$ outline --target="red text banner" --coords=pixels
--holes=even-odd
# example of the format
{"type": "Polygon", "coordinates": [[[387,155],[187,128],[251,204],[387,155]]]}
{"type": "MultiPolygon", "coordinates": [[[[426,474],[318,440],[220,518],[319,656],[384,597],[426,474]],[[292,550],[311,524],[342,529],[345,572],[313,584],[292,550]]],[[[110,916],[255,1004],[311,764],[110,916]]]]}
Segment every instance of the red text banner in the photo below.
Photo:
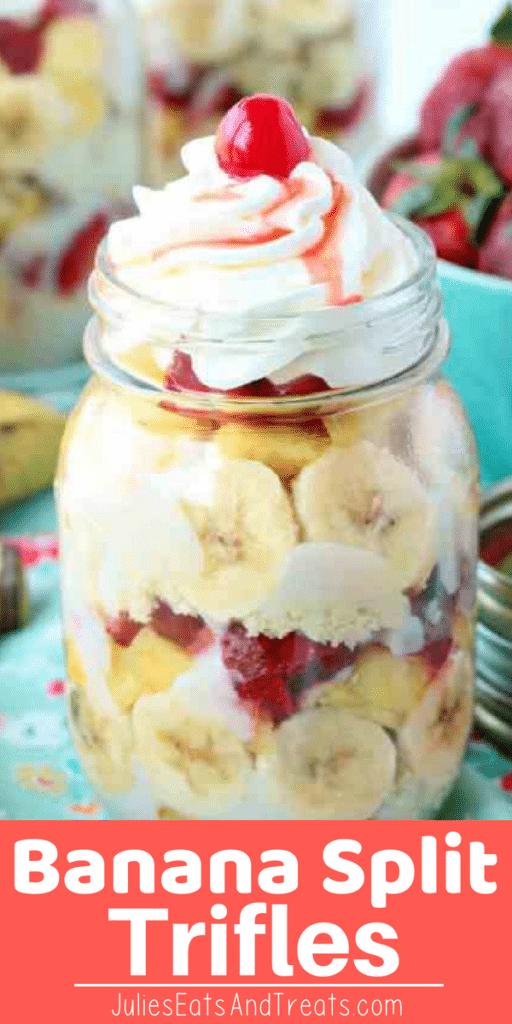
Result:
{"type": "Polygon", "coordinates": [[[512,835],[509,822],[422,822],[385,823],[163,822],[4,822],[0,824],[1,958],[0,1019],[9,1024],[51,1020],[52,1024],[98,1024],[143,1020],[284,1021],[392,1018],[415,1024],[503,1019],[509,1005],[509,919],[512,903],[509,863],[512,835]]]}

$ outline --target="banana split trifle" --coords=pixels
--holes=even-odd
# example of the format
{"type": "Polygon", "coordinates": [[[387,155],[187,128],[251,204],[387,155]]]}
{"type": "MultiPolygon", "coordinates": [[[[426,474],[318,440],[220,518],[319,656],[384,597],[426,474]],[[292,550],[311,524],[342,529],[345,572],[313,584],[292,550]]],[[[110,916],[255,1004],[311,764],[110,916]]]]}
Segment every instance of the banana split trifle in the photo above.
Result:
{"type": "Polygon", "coordinates": [[[67,428],[58,473],[70,726],[81,762],[114,816],[132,818],[307,819],[428,818],[434,814],[456,778],[472,720],[474,588],[477,539],[478,473],[473,438],[458,400],[439,374],[448,346],[430,242],[417,227],[388,218],[357,179],[350,161],[333,143],[308,135],[287,103],[273,96],[256,95],[241,101],[227,113],[216,135],[192,141],[181,152],[186,174],[159,191],[134,188],[139,215],[113,225],[97,256],[89,290],[95,313],[86,331],[85,353],[95,372],[67,428]]]}

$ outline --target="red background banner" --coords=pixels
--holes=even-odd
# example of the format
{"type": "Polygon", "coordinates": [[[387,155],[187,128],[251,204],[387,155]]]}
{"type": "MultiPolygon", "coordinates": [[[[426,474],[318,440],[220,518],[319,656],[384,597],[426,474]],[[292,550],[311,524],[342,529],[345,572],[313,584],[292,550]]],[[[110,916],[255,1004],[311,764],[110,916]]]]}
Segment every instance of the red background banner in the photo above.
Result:
{"type": "MultiPolygon", "coordinates": [[[[414,1024],[502,1020],[509,1011],[509,918],[512,907],[509,857],[512,835],[510,822],[297,823],[285,822],[168,822],[2,822],[0,826],[1,940],[0,1019],[10,1024],[51,1020],[52,1024],[98,1024],[118,1020],[288,1020],[392,1017],[414,1024]],[[45,840],[55,844],[60,882],[52,892],[36,895],[16,891],[14,884],[14,849],[20,840],[45,840]],[[298,940],[305,929],[325,921],[344,931],[349,950],[314,955],[316,965],[327,965],[336,954],[348,962],[329,978],[310,974],[298,958],[298,940]],[[414,862],[415,875],[405,892],[387,895],[386,906],[371,906],[372,855],[384,850],[404,851],[414,862]],[[109,919],[109,909],[166,909],[169,918],[147,923],[146,975],[130,975],[130,923],[109,919]],[[322,885],[325,878],[346,882],[346,876],[325,865],[322,854],[327,844],[344,838],[360,842],[362,852],[342,854],[364,870],[364,884],[353,893],[331,893],[322,885]],[[299,876],[296,890],[285,895],[263,892],[258,883],[263,851],[287,849],[298,859],[299,876]],[[173,894],[160,885],[166,851],[191,850],[201,858],[202,884],[199,892],[173,894]],[[70,850],[95,850],[105,862],[105,884],[101,892],[86,894],[69,891],[64,882],[70,850]],[[155,893],[140,893],[138,866],[129,866],[129,894],[113,891],[112,872],[114,854],[133,849],[147,851],[155,861],[155,893]],[[398,955],[398,968],[381,977],[362,972],[355,962],[364,958],[377,968],[383,959],[357,948],[356,937],[362,926],[381,924],[395,931],[397,938],[373,937],[398,955]],[[234,849],[249,855],[252,867],[251,892],[237,892],[234,864],[227,866],[225,894],[210,892],[210,856],[218,851],[234,849]],[[234,932],[243,908],[252,903],[266,903],[266,911],[254,919],[266,932],[254,937],[255,975],[240,974],[240,936],[234,932]],[[188,976],[173,976],[173,923],[191,925],[203,921],[205,934],[191,940],[188,976]],[[486,854],[497,854],[497,864],[485,867],[485,879],[496,884],[495,893],[474,892],[470,871],[470,843],[484,843],[486,854]],[[437,892],[426,892],[433,862],[422,877],[422,839],[425,835],[437,838],[437,892]],[[446,892],[446,852],[460,853],[461,893],[446,892]],[[272,906],[287,906],[288,933],[279,932],[272,959],[272,906]],[[221,932],[210,930],[221,923],[227,926],[227,974],[212,974],[212,945],[217,969],[222,960],[221,932]],[[455,831],[462,838],[456,849],[445,841],[455,831]],[[294,972],[275,974],[276,965],[286,963],[294,972]]],[[[400,869],[392,863],[387,868],[388,888],[393,888],[400,869]]],[[[329,942],[321,933],[316,941],[329,942]]],[[[457,875],[457,860],[450,867],[457,875]]]]}

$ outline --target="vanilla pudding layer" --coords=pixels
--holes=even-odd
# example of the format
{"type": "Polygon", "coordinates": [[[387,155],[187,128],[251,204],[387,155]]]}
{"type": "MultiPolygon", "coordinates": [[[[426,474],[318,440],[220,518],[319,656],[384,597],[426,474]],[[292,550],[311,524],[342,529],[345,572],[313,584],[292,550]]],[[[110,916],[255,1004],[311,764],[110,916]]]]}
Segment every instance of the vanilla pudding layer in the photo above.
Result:
{"type": "Polygon", "coordinates": [[[176,349],[190,355],[194,372],[206,387],[225,391],[268,376],[276,384],[310,372],[324,379],[330,388],[367,384],[400,373],[419,360],[428,345],[423,323],[437,296],[419,297],[415,314],[395,332],[387,328],[370,342],[350,305],[388,295],[390,313],[395,289],[431,283],[433,262],[421,234],[406,232],[384,214],[357,178],[349,158],[338,147],[322,139],[310,139],[311,154],[283,182],[262,173],[243,182],[227,175],[218,164],[212,136],[189,143],[181,154],[187,173],[158,192],[139,187],[133,191],[140,215],[112,226],[92,284],[93,301],[105,299],[123,311],[123,323],[113,321],[101,344],[114,363],[160,386],[176,349]],[[129,297],[135,294],[153,300],[136,314],[129,297]],[[114,297],[109,276],[114,275],[118,286],[114,297]],[[339,313],[342,305],[344,317],[341,331],[339,313]]]}
{"type": "Polygon", "coordinates": [[[303,420],[288,422],[275,402],[275,422],[182,415],[125,389],[94,382],[75,411],[61,459],[58,486],[70,692],[70,721],[77,749],[93,782],[121,816],[228,818],[391,818],[428,816],[441,801],[455,778],[471,723],[473,582],[478,497],[471,439],[457,401],[444,383],[421,385],[372,406],[330,402],[303,420]]]}

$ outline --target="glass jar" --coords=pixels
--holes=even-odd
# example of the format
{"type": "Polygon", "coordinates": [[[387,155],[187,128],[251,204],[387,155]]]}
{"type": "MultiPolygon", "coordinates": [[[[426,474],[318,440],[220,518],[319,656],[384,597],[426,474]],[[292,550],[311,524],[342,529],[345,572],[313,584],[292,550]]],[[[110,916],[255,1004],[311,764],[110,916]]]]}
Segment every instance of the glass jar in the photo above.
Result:
{"type": "Polygon", "coordinates": [[[309,131],[338,141],[356,157],[376,141],[377,121],[376,87],[379,33],[377,0],[138,0],[145,42],[149,104],[148,175],[152,184],[161,185],[181,174],[180,149],[190,138],[214,133],[223,114],[242,96],[262,92],[280,95],[292,103],[299,119],[309,131]]]}
{"type": "Polygon", "coordinates": [[[406,226],[422,264],[416,276],[396,290],[371,300],[301,315],[309,333],[309,359],[333,357],[352,382],[333,391],[291,363],[285,385],[267,377],[229,394],[209,390],[194,377],[205,360],[244,360],[250,348],[264,362],[284,335],[294,336],[293,317],[250,324],[245,342],[233,342],[227,319],[208,317],[208,333],[184,328],[185,313],[139,296],[114,278],[101,252],[90,288],[96,312],[86,332],[85,351],[95,373],[70,421],[62,450],[57,488],[61,535],[63,598],[69,686],[69,721],[79,757],[113,816],[226,819],[390,819],[431,817],[457,776],[472,718],[478,475],[473,439],[457,397],[439,375],[448,344],[430,244],[415,227],[406,226]]]}
{"type": "Polygon", "coordinates": [[[3,387],[20,382],[5,376],[55,367],[81,357],[81,337],[87,318],[86,281],[93,267],[95,251],[111,220],[117,218],[130,200],[132,182],[140,177],[142,80],[136,42],[136,22],[124,0],[0,0],[0,371],[3,387]]]}

